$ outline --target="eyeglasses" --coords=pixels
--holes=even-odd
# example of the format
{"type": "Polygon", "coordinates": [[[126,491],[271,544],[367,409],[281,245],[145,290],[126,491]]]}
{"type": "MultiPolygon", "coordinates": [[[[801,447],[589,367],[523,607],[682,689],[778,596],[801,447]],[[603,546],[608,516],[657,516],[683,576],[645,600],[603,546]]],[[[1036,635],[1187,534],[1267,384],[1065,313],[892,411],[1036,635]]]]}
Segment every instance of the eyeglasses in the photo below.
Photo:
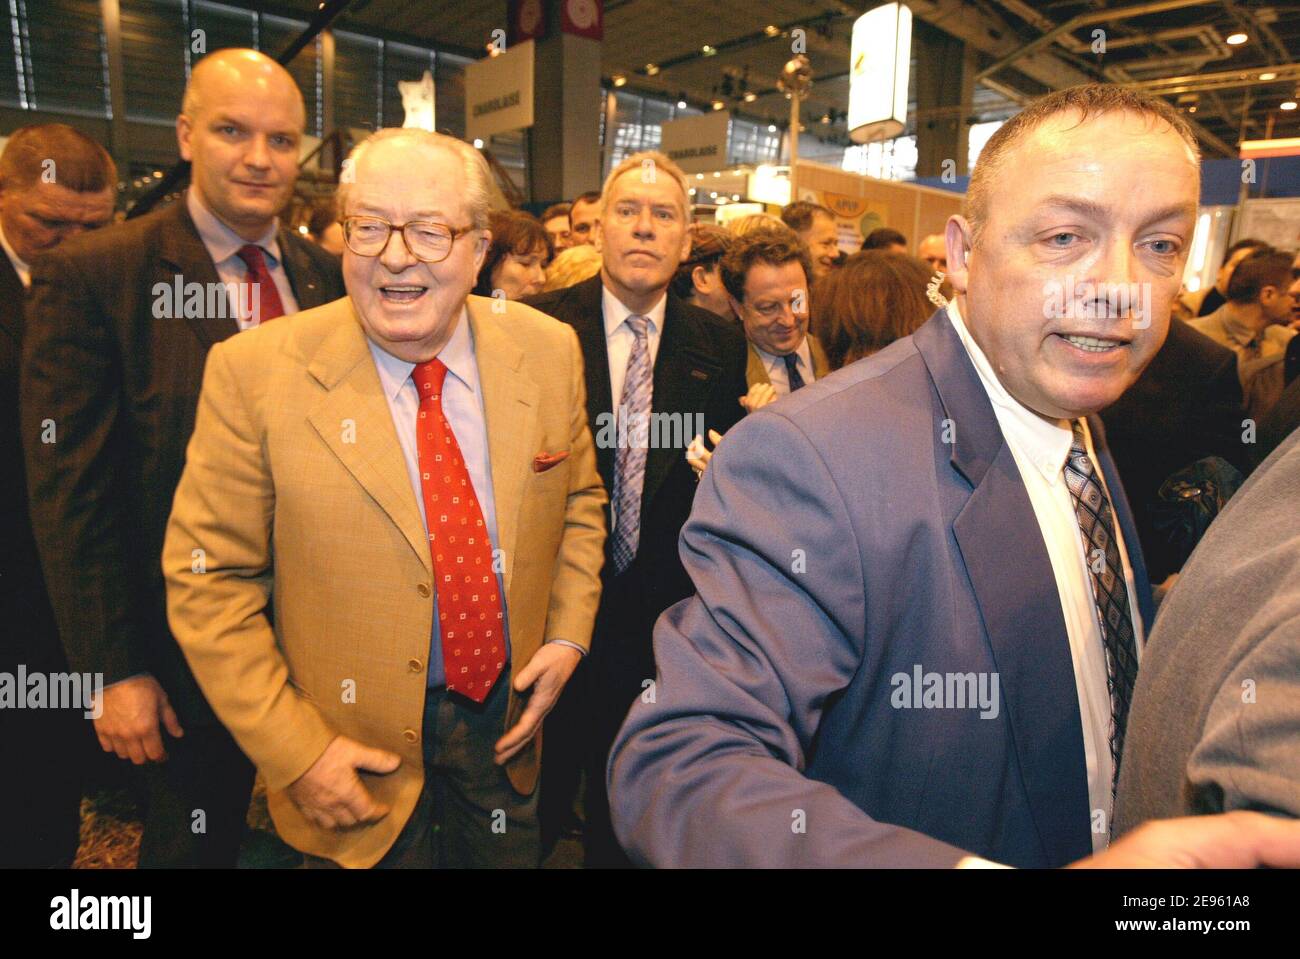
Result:
{"type": "Polygon", "coordinates": [[[356,255],[368,257],[379,256],[388,245],[393,230],[399,230],[408,251],[421,262],[438,263],[449,257],[455,240],[460,236],[473,231],[475,227],[452,228],[444,224],[427,221],[411,221],[404,224],[393,224],[381,218],[372,216],[349,216],[342,221],[345,244],[356,255]]]}

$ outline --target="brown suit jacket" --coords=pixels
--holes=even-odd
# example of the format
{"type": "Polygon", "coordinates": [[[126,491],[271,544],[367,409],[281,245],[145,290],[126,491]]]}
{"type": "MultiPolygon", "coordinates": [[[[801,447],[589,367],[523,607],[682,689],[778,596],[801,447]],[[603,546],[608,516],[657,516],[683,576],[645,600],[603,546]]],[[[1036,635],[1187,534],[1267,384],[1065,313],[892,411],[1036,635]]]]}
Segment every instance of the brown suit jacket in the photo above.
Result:
{"type": "MultiPolygon", "coordinates": [[[[168,528],[163,558],[171,626],[211,706],[267,779],[271,814],[285,840],[303,852],[366,868],[383,857],[412,813],[423,784],[421,730],[433,612],[432,567],[426,534],[378,375],[350,298],[296,316],[291,324],[271,323],[213,347],[207,363],[195,429],[168,528]],[[392,812],[377,824],[340,831],[321,830],[304,817],[284,792],[339,734],[401,755],[403,764],[389,776],[362,775],[368,787],[392,812]]],[[[587,423],[581,354],[573,330],[519,303],[505,303],[505,315],[494,316],[492,300],[470,296],[468,306],[484,402],[510,633],[512,679],[546,640],[560,639],[587,646],[599,600],[606,500],[587,423]],[[539,473],[534,460],[565,451],[570,455],[539,473]]],[[[531,793],[538,776],[540,743],[535,741],[506,766],[513,787],[531,793]]],[[[516,722],[524,704],[511,690],[506,727],[516,722]]]]}
{"type": "MultiPolygon", "coordinates": [[[[182,199],[148,215],[71,238],[34,260],[23,342],[21,414],[33,528],[63,645],[73,670],[103,673],[107,685],[147,671],[159,680],[184,727],[216,723],[167,627],[164,588],[159,563],[167,519],[192,430],[205,358],[211,346],[240,332],[227,311],[187,310],[185,316],[167,317],[154,291],[177,283],[219,284],[220,278],[182,199]],[[47,419],[57,426],[57,443],[42,442],[47,419]]],[[[283,228],[278,238],[284,265],[301,311],[344,295],[338,258],[283,228]]]]}
{"type": "MultiPolygon", "coordinates": [[[[758,383],[770,384],[770,378],[764,363],[753,344],[748,342],[748,355],[746,372],[747,386],[752,387],[758,383]]],[[[816,379],[821,379],[829,374],[829,363],[825,352],[819,341],[812,333],[807,334],[813,368],[813,372],[816,379]]]]}

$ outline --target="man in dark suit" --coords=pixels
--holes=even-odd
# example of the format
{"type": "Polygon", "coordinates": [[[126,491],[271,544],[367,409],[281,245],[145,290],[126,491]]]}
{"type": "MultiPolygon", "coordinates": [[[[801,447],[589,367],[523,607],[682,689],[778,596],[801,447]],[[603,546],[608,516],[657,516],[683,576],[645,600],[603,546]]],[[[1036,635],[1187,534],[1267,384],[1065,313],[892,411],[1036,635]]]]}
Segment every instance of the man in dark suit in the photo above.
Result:
{"type": "Polygon", "coordinates": [[[981,153],[961,215],[946,225],[947,258],[956,299],[915,334],[751,415],[719,443],[681,537],[681,552],[698,594],[664,613],[655,629],[656,697],[635,701],[610,756],[608,778],[616,833],[635,862],[661,866],[947,866],[995,863],[1032,867],[1063,866],[1095,853],[1100,864],[1208,861],[1224,835],[1242,837],[1231,861],[1261,859],[1280,824],[1242,814],[1210,824],[1210,837],[1183,822],[1158,827],[1107,850],[1114,782],[1151,599],[1134,526],[1096,417],[1134,382],[1163,340],[1196,220],[1199,174],[1195,135],[1165,101],[1115,86],[1091,85],[1052,93],[1003,125],[981,153]],[[1149,312],[1129,298],[1134,284],[1149,295],[1149,312]]]}
{"type": "Polygon", "coordinates": [[[198,63],[176,124],[181,155],[192,162],[192,185],[184,199],[167,208],[68,243],[44,257],[34,270],[22,371],[22,420],[34,529],[64,646],[74,669],[102,673],[105,687],[96,732],[102,748],[148,768],[149,804],[140,856],[141,866],[235,865],[253,779],[253,768],[212,714],[167,626],[160,558],[164,532],[193,424],[207,351],[214,343],[262,322],[335,299],[343,294],[337,259],[278,226],[276,216],[293,191],[304,112],[301,95],[286,70],[255,50],[221,50],[198,63]]]}
{"type": "MultiPolygon", "coordinates": [[[[610,494],[603,592],[589,659],[581,666],[582,680],[566,692],[560,721],[548,726],[546,743],[581,738],[587,775],[585,840],[587,865],[626,865],[609,823],[603,770],[612,740],[630,704],[655,676],[651,637],[654,621],[664,609],[690,594],[693,588],[677,554],[678,534],[689,513],[698,483],[684,456],[692,437],[710,429],[725,433],[744,413],[739,400],[746,392],[744,339],[737,325],[678,299],[669,288],[678,265],[689,254],[689,203],[684,174],[662,153],[641,153],[628,158],[611,172],[603,190],[598,235],[603,261],[601,273],[591,280],[529,300],[529,304],[575,327],[584,355],[589,423],[596,438],[598,469],[610,494]]],[[[549,751],[542,769],[551,769],[549,751]]]]}
{"type": "Polygon", "coordinates": [[[1300,817],[1300,575],[1300,530],[1295,521],[1300,492],[1300,433],[1293,433],[1264,461],[1210,527],[1162,605],[1136,689],[1117,801],[1115,830],[1118,836],[1145,820],[1216,813],[1236,809],[1261,810],[1294,819],[1300,817]]]}
{"type": "MultiPolygon", "coordinates": [[[[111,223],[116,193],[116,166],[102,146],[66,124],[24,127],[10,135],[0,159],[0,270],[0,545],[0,627],[7,638],[0,647],[0,671],[13,676],[21,665],[29,675],[60,673],[67,670],[31,529],[18,416],[23,313],[33,259],[76,234],[111,223]]],[[[82,759],[90,740],[82,709],[0,709],[0,767],[12,773],[11,785],[0,793],[0,866],[71,866],[78,846],[82,759]]]]}
{"type": "Polygon", "coordinates": [[[1182,321],[1172,321],[1166,341],[1132,387],[1117,402],[1099,413],[1105,425],[1108,444],[1134,511],[1137,531],[1152,582],[1158,584],[1180,569],[1186,557],[1156,527],[1160,487],[1170,475],[1205,457],[1220,456],[1247,475],[1251,468],[1249,445],[1244,442],[1242,395],[1235,354],[1182,321]]]}

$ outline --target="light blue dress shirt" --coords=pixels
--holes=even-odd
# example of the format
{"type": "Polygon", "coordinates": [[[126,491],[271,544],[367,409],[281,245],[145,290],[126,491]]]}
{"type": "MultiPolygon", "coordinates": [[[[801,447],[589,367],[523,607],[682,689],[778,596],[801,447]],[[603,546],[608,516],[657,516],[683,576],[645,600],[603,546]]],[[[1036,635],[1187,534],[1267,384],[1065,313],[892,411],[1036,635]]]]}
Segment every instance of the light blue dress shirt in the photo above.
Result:
{"type": "MultiPolygon", "coordinates": [[[[485,416],[472,334],[466,312],[463,308],[452,336],[437,355],[448,369],[441,400],[443,410],[459,445],[487,527],[495,560],[499,543],[485,416]]],[[[419,394],[411,375],[416,365],[390,355],[372,341],[368,342],[391,414],[417,504],[427,532],[428,527],[419,468],[416,435],[419,394]]],[[[446,685],[435,590],[433,624],[429,656],[428,683],[429,687],[446,685]]],[[[507,675],[509,668],[509,625],[501,563],[495,562],[499,597],[502,601],[507,642],[507,675]]]]}

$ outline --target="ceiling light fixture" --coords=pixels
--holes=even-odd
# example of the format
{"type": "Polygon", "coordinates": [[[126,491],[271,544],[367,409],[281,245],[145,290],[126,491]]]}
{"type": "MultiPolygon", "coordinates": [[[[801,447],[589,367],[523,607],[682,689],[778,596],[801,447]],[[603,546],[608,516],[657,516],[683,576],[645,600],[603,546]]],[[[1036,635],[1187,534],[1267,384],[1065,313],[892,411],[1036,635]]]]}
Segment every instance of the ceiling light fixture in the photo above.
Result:
{"type": "Polygon", "coordinates": [[[1226,37],[1226,43],[1230,45],[1240,45],[1246,43],[1249,37],[1243,32],[1236,32],[1226,37]]]}

